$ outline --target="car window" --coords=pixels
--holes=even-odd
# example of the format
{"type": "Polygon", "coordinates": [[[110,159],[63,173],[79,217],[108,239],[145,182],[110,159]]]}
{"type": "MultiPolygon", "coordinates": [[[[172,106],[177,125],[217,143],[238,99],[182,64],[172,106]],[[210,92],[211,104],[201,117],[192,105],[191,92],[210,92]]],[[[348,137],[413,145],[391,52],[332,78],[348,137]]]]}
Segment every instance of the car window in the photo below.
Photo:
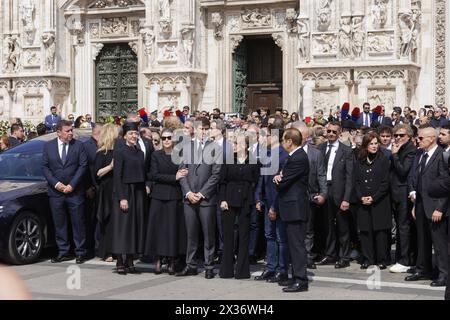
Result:
{"type": "Polygon", "coordinates": [[[17,150],[21,152],[15,152],[15,149],[0,154],[0,180],[43,180],[44,178],[42,171],[42,158],[43,142],[29,143],[28,144],[27,148],[21,148],[17,150]]]}

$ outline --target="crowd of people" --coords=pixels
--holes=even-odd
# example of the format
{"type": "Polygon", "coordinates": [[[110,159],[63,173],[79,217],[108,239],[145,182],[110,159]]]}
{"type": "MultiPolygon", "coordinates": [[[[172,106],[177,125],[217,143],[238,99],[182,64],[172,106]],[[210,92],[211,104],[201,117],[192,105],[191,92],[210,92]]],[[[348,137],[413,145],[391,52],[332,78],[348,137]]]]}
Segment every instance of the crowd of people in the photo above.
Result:
{"type": "MultiPolygon", "coordinates": [[[[285,292],[308,291],[306,270],[332,264],[337,269],[347,268],[353,260],[363,269],[373,266],[395,273],[408,273],[404,281],[430,280],[433,287],[447,286],[446,298],[450,298],[448,289],[449,249],[448,239],[450,126],[447,109],[427,107],[418,111],[396,107],[388,117],[382,105],[372,109],[368,102],[350,112],[349,103],[325,115],[318,109],[313,116],[300,119],[298,114],[279,109],[272,114],[265,108],[246,116],[222,113],[217,107],[212,113],[197,111],[191,114],[188,106],[180,112],[165,111],[161,120],[156,112],[148,114],[130,114],[123,124],[92,123],[87,114],[83,117],[92,129],[92,137],[84,144],[73,139],[73,127],[81,127],[71,120],[61,120],[54,109],[45,122],[47,132],[56,131],[58,138],[47,143],[43,159],[43,172],[49,184],[49,195],[59,252],[52,263],[72,259],[68,228],[72,229],[77,264],[96,255],[107,261],[116,261],[117,274],[136,273],[135,259],[155,262],[155,274],[166,272],[178,276],[197,275],[199,263],[205,267],[205,278],[214,279],[216,264],[221,278],[250,279],[250,266],[265,257],[265,270],[254,280],[279,283],[285,292]],[[64,211],[66,206],[70,215],[71,227],[64,211]],[[395,254],[390,254],[395,243],[395,254]]],[[[12,126],[10,141],[23,139],[23,128],[12,126]]],[[[6,141],[1,137],[2,148],[6,141]]]]}

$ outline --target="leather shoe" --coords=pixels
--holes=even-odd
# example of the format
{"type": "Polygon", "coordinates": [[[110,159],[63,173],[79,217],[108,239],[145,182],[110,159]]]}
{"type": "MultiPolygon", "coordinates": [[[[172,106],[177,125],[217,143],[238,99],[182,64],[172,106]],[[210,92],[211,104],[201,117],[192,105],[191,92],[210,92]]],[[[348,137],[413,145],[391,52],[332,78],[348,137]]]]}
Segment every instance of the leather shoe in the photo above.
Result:
{"type": "Polygon", "coordinates": [[[277,273],[272,277],[267,279],[266,281],[269,283],[277,283],[288,280],[288,275],[284,273],[277,273]]]}
{"type": "Polygon", "coordinates": [[[335,269],[339,269],[346,268],[350,266],[350,262],[345,260],[341,260],[341,261],[336,262],[335,267],[335,269]]]}
{"type": "Polygon", "coordinates": [[[307,269],[317,269],[317,267],[315,263],[311,261],[311,263],[310,261],[307,265],[307,269]]]}
{"type": "Polygon", "coordinates": [[[73,260],[73,256],[67,255],[58,255],[58,256],[51,259],[51,263],[61,263],[61,262],[73,260]]]}
{"type": "Polygon", "coordinates": [[[209,269],[205,270],[205,278],[208,279],[213,279],[215,276],[214,270],[212,269],[209,269]]]}
{"type": "Polygon", "coordinates": [[[267,280],[272,277],[275,276],[275,272],[271,271],[264,270],[262,274],[259,276],[257,276],[253,279],[257,281],[262,281],[267,280]]]}
{"type": "Polygon", "coordinates": [[[82,264],[86,261],[86,257],[84,256],[77,256],[76,259],[76,264],[82,264]]]}
{"type": "Polygon", "coordinates": [[[175,277],[176,276],[194,276],[198,274],[198,273],[197,269],[191,268],[187,266],[180,272],[176,273],[175,277]]]}
{"type": "Polygon", "coordinates": [[[415,281],[426,280],[430,280],[430,276],[427,275],[422,273],[415,273],[411,275],[410,275],[405,278],[405,281],[415,281]]]}
{"type": "Polygon", "coordinates": [[[360,267],[361,270],[365,270],[369,268],[369,264],[367,263],[362,263],[360,267]]]}
{"type": "Polygon", "coordinates": [[[445,287],[447,283],[447,280],[445,279],[438,279],[436,280],[432,282],[431,282],[430,286],[433,287],[445,287]]]}
{"type": "Polygon", "coordinates": [[[387,268],[386,264],[382,263],[383,264],[379,264],[378,267],[380,270],[385,270],[387,268]]]}
{"type": "Polygon", "coordinates": [[[278,282],[278,285],[284,287],[288,287],[294,284],[295,283],[294,279],[290,278],[292,279],[286,279],[288,280],[278,282]]]}
{"type": "Polygon", "coordinates": [[[328,257],[326,257],[324,258],[318,262],[317,261],[317,265],[331,265],[335,264],[336,260],[333,259],[328,257]]]}
{"type": "Polygon", "coordinates": [[[290,293],[299,292],[303,292],[308,291],[308,283],[306,282],[295,282],[295,283],[289,286],[282,289],[284,291],[282,292],[290,293]]]}

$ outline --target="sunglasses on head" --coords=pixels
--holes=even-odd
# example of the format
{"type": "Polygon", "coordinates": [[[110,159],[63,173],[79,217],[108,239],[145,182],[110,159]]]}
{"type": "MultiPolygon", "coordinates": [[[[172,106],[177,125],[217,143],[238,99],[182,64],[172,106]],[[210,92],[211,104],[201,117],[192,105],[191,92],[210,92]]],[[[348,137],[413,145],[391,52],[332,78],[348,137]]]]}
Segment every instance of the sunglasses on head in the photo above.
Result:
{"type": "Polygon", "coordinates": [[[398,137],[402,138],[406,136],[406,134],[394,134],[394,138],[400,138],[398,137]]]}
{"type": "Polygon", "coordinates": [[[333,133],[334,134],[338,134],[338,131],[334,130],[327,130],[327,132],[328,134],[333,133]]]}
{"type": "Polygon", "coordinates": [[[162,141],[169,140],[169,141],[173,139],[172,138],[171,136],[163,137],[165,136],[161,137],[161,139],[162,141]]]}

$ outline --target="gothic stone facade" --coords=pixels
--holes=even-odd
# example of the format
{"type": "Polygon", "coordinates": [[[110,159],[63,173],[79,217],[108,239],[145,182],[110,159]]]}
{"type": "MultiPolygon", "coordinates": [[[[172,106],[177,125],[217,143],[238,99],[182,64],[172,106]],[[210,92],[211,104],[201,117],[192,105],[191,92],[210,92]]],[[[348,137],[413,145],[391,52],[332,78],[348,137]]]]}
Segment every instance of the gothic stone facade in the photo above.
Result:
{"type": "Polygon", "coordinates": [[[448,1],[442,0],[246,0],[0,0],[0,33],[2,41],[0,48],[0,119],[18,117],[36,122],[42,120],[51,105],[57,105],[63,115],[91,113],[95,115],[99,100],[97,67],[99,56],[110,44],[126,44],[137,57],[136,64],[130,67],[136,72],[136,105],[151,110],[168,106],[180,107],[185,105],[207,110],[217,106],[228,112],[233,111],[233,54],[246,35],[267,35],[282,49],[283,63],[283,104],[287,109],[309,115],[317,108],[326,109],[346,101],[359,106],[366,100],[374,104],[382,103],[389,109],[395,106],[445,105],[450,91],[449,80],[449,35],[450,25],[448,1]]]}

